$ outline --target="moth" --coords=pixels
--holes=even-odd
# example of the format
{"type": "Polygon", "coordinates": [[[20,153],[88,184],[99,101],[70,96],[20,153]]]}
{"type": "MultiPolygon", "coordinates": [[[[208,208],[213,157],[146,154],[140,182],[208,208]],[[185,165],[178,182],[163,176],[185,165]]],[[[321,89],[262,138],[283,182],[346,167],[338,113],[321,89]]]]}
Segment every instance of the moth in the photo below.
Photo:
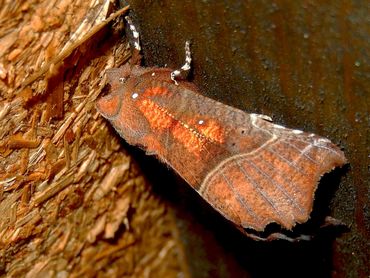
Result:
{"type": "MultiPolygon", "coordinates": [[[[181,74],[190,69],[191,60],[189,42],[185,46],[186,57],[184,66],[178,70],[167,68],[145,67],[140,66],[140,50],[139,35],[130,18],[126,17],[135,40],[135,46],[131,63],[118,68],[108,70],[107,75],[111,89],[111,93],[99,99],[96,104],[97,109],[114,127],[121,137],[125,139],[129,144],[141,147],[149,154],[155,155],[169,165],[201,195],[212,207],[242,230],[251,229],[262,232],[269,223],[277,223],[289,231],[297,224],[307,222],[313,206],[314,194],[322,175],[336,167],[344,164],[346,160],[343,152],[329,140],[314,134],[287,128],[273,123],[268,116],[248,113],[203,96],[196,85],[181,78],[181,74]]],[[[274,238],[285,238],[276,234],[274,238]]]]}

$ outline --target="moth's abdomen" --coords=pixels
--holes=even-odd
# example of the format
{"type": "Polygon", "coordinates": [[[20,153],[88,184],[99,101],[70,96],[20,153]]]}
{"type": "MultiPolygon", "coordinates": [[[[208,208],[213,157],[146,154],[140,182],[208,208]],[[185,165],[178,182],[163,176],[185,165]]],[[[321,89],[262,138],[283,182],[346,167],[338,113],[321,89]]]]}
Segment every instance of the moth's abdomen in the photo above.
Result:
{"type": "Polygon", "coordinates": [[[297,223],[302,223],[308,220],[313,204],[314,194],[319,180],[322,175],[335,167],[345,163],[344,154],[335,146],[326,139],[317,137],[311,143],[296,139],[292,140],[275,137],[254,152],[235,155],[222,161],[208,173],[199,190],[200,194],[227,218],[240,226],[262,231],[268,223],[275,222],[288,229],[292,228],[297,223]]]}

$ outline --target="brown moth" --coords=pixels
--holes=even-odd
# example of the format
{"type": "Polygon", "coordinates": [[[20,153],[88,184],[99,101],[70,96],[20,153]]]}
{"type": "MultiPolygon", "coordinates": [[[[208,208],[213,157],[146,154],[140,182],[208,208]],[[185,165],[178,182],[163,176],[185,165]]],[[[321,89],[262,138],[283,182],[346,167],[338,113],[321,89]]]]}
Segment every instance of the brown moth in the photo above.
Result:
{"type": "MultiPolygon", "coordinates": [[[[283,228],[290,229],[298,223],[303,223],[308,220],[313,206],[314,194],[321,176],[332,169],[345,163],[346,159],[342,151],[327,139],[311,133],[289,129],[271,122],[270,118],[264,115],[250,114],[201,95],[198,88],[194,84],[176,77],[190,68],[190,51],[187,43],[186,50],[186,63],[179,71],[166,68],[147,68],[137,65],[127,64],[120,68],[110,69],[107,73],[112,92],[98,101],[96,106],[99,112],[110,121],[119,134],[130,144],[139,146],[168,164],[202,196],[215,209],[238,227],[263,231],[268,224],[274,222],[280,224],[283,228]]],[[[136,40],[136,58],[140,49],[135,28],[131,23],[130,27],[136,40]]]]}

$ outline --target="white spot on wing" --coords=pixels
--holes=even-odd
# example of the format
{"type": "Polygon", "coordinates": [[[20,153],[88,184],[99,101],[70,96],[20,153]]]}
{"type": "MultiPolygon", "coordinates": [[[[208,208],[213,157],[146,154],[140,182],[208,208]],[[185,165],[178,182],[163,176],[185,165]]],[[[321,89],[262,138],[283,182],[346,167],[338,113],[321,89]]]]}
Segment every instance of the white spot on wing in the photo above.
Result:
{"type": "Polygon", "coordinates": [[[294,134],[301,134],[304,132],[300,130],[296,130],[296,129],[292,131],[294,134]]]}
{"type": "Polygon", "coordinates": [[[331,141],[325,138],[317,138],[319,139],[314,139],[314,145],[317,146],[324,146],[328,143],[331,143],[331,141]]]}
{"type": "Polygon", "coordinates": [[[252,115],[259,118],[263,119],[267,121],[272,121],[272,118],[266,115],[260,114],[251,113],[251,115],[252,115]]]}
{"type": "Polygon", "coordinates": [[[133,99],[136,99],[138,97],[138,93],[133,93],[132,96],[133,99]]]}
{"type": "Polygon", "coordinates": [[[203,120],[199,120],[198,123],[200,125],[201,125],[205,122],[203,120]]]}
{"type": "Polygon", "coordinates": [[[329,143],[332,142],[328,139],[324,138],[320,138],[317,140],[321,143],[329,143]]]}
{"type": "Polygon", "coordinates": [[[285,129],[285,127],[277,124],[274,124],[274,127],[280,129],[285,129]]]}

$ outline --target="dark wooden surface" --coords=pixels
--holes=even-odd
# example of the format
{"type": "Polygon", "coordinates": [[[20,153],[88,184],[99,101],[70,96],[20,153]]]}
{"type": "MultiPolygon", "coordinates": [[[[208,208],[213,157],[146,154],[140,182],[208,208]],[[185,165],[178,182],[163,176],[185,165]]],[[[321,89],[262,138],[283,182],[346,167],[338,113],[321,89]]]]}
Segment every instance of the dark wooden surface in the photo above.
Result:
{"type": "MultiPolygon", "coordinates": [[[[195,277],[210,277],[253,276],[260,277],[275,273],[287,276],[346,277],[367,277],[369,273],[369,174],[368,169],[370,80],[369,76],[370,54],[369,5],[364,1],[200,1],[196,0],[174,1],[154,1],[130,0],[132,16],[141,34],[145,64],[149,65],[177,67],[183,63],[185,39],[192,41],[193,69],[190,77],[202,90],[205,95],[249,112],[262,113],[273,117],[274,121],[292,128],[297,128],[327,137],[342,147],[349,161],[349,165],[325,177],[319,186],[327,188],[325,203],[316,206],[329,207],[325,212],[341,220],[348,225],[349,231],[334,237],[322,237],[309,243],[293,244],[282,242],[267,244],[255,243],[243,237],[203,203],[198,196],[186,188],[175,197],[167,197],[175,203],[184,203],[183,209],[179,209],[179,225],[183,225],[185,244],[195,277]]],[[[166,185],[159,185],[174,193],[166,185]]]]}

